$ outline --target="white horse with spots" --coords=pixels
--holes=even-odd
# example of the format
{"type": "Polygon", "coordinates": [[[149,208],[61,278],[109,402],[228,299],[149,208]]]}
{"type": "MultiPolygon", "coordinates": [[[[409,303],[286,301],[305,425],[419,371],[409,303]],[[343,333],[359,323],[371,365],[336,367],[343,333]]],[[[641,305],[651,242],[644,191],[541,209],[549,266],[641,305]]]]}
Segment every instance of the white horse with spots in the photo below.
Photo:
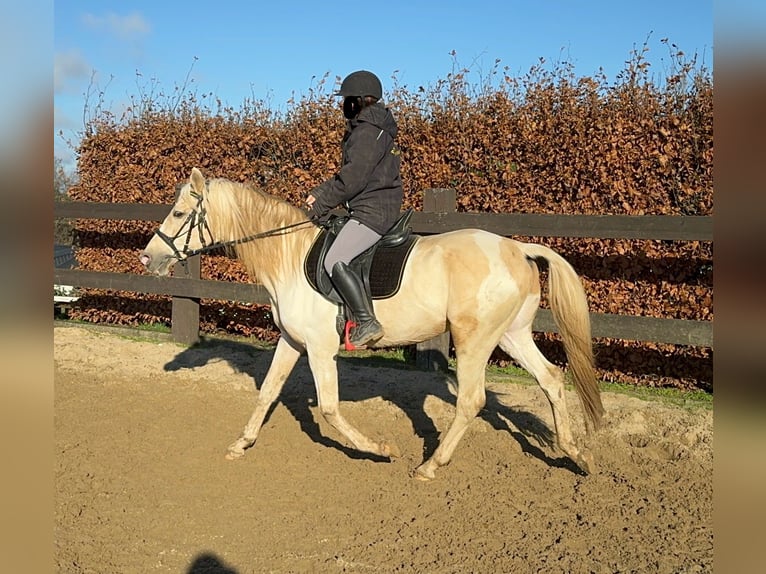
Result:
{"type": "MultiPolygon", "coordinates": [[[[549,269],[549,303],[564,344],[574,385],[582,404],[587,432],[598,429],[604,412],[593,365],[592,344],[586,296],[578,276],[562,257],[545,246],[523,243],[480,230],[466,229],[419,238],[411,252],[396,296],[374,301],[374,310],[386,333],[373,347],[401,346],[426,341],[449,330],[455,348],[458,387],[454,419],[432,456],[415,470],[415,477],[427,480],[435,477],[435,469],[448,463],[468,426],[485,404],[485,366],[497,345],[534,376],[551,404],[558,446],[586,473],[591,469],[592,455],[574,442],[564,392],[564,372],[544,358],[532,339],[532,324],[540,302],[540,280],[535,258],[546,259],[549,269]]],[[[314,380],[320,412],[357,450],[385,457],[398,456],[397,447],[385,441],[375,442],[351,425],[340,413],[336,359],[340,343],[336,328],[337,306],[315,291],[305,276],[302,264],[320,229],[309,222],[304,211],[252,187],[225,179],[206,179],[196,167],[181,189],[173,208],[139,257],[148,271],[165,276],[173,265],[192,254],[223,245],[232,248],[252,276],[268,290],[274,320],[281,333],[271,364],[258,395],[256,406],[240,437],[228,447],[227,458],[236,459],[255,443],[266,415],[300,356],[306,352],[314,380]]]]}

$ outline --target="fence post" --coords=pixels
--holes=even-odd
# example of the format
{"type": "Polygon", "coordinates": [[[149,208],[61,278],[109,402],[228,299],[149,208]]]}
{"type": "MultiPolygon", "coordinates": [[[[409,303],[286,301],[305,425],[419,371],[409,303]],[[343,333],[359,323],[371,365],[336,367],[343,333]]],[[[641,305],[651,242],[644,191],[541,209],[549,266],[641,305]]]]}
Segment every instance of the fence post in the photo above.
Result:
{"type": "MultiPolygon", "coordinates": [[[[177,342],[187,345],[193,345],[199,341],[200,312],[199,298],[172,296],[172,303],[171,327],[173,339],[177,342]]],[[[187,263],[185,267],[185,277],[199,280],[201,271],[200,255],[196,255],[187,259],[187,263]]],[[[182,267],[177,264],[176,269],[182,267]]]]}
{"type": "MultiPolygon", "coordinates": [[[[450,342],[450,335],[448,331],[426,341],[416,344],[416,365],[423,370],[447,372],[448,364],[450,342]]],[[[437,189],[425,189],[423,197],[423,213],[447,213],[456,211],[456,190],[443,188],[437,189]]]]}

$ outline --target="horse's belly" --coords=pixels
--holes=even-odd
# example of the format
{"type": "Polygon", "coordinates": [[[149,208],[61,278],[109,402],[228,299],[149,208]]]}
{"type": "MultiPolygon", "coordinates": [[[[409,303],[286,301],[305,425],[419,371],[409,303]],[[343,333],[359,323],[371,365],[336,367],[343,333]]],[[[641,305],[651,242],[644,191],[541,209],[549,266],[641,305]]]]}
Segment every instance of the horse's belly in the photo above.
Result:
{"type": "Polygon", "coordinates": [[[396,301],[397,297],[388,300],[375,302],[376,315],[384,327],[386,344],[393,345],[402,345],[414,343],[430,339],[446,331],[446,313],[442,310],[438,310],[431,308],[425,308],[412,301],[396,301]]]}

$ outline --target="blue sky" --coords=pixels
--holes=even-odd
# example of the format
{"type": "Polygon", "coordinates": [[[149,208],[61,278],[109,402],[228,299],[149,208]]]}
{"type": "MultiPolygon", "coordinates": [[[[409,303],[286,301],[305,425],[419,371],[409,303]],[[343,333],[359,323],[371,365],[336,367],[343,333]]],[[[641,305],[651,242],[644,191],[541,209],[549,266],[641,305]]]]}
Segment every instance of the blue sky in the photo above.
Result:
{"type": "MultiPolygon", "coordinates": [[[[440,2],[390,0],[372,3],[294,0],[290,2],[188,2],[82,0],[54,3],[54,131],[76,141],[83,128],[86,102],[92,110],[98,102],[118,114],[139,93],[170,93],[189,79],[188,90],[200,94],[211,93],[237,109],[246,98],[263,101],[275,109],[285,109],[291,96],[298,99],[327,74],[330,82],[357,69],[371,69],[382,79],[386,91],[394,74],[399,84],[414,90],[445,78],[456,66],[469,68],[477,80],[492,69],[497,59],[513,75],[523,75],[543,57],[551,66],[562,60],[572,63],[578,76],[594,75],[601,67],[611,81],[623,70],[632,50],[641,47],[647,39],[653,73],[662,78],[671,66],[669,48],[660,41],[665,38],[713,69],[713,2],[704,0],[644,0],[640,2],[609,0],[447,0],[440,2]]],[[[55,154],[71,166],[73,154],[59,135],[55,136],[55,154]]]]}

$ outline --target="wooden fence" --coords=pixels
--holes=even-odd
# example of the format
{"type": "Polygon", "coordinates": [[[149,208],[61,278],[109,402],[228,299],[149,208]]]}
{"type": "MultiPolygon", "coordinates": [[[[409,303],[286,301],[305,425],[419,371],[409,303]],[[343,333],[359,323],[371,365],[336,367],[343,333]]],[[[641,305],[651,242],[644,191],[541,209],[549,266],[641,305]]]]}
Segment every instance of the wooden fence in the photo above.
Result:
{"type": "MultiPolygon", "coordinates": [[[[423,211],[413,213],[412,230],[419,234],[434,234],[461,228],[479,228],[505,236],[614,238],[713,242],[713,218],[698,216],[632,216],[622,215],[600,216],[536,214],[481,214],[456,212],[456,191],[451,189],[430,189],[424,191],[423,211]]],[[[167,277],[54,268],[54,284],[103,289],[172,295],[172,334],[176,341],[191,345],[199,340],[199,303],[201,298],[268,304],[268,294],[262,286],[200,279],[200,256],[194,256],[186,267],[186,276],[167,277]]],[[[680,320],[612,314],[591,313],[592,335],[598,337],[708,347],[713,347],[713,321],[680,320]]],[[[143,204],[105,204],[86,202],[54,202],[54,218],[161,221],[169,212],[171,205],[143,204]]],[[[444,368],[449,349],[449,334],[417,345],[417,363],[424,368],[444,368]]],[[[535,332],[556,332],[556,326],[548,309],[541,309],[534,323],[535,332]]]]}

